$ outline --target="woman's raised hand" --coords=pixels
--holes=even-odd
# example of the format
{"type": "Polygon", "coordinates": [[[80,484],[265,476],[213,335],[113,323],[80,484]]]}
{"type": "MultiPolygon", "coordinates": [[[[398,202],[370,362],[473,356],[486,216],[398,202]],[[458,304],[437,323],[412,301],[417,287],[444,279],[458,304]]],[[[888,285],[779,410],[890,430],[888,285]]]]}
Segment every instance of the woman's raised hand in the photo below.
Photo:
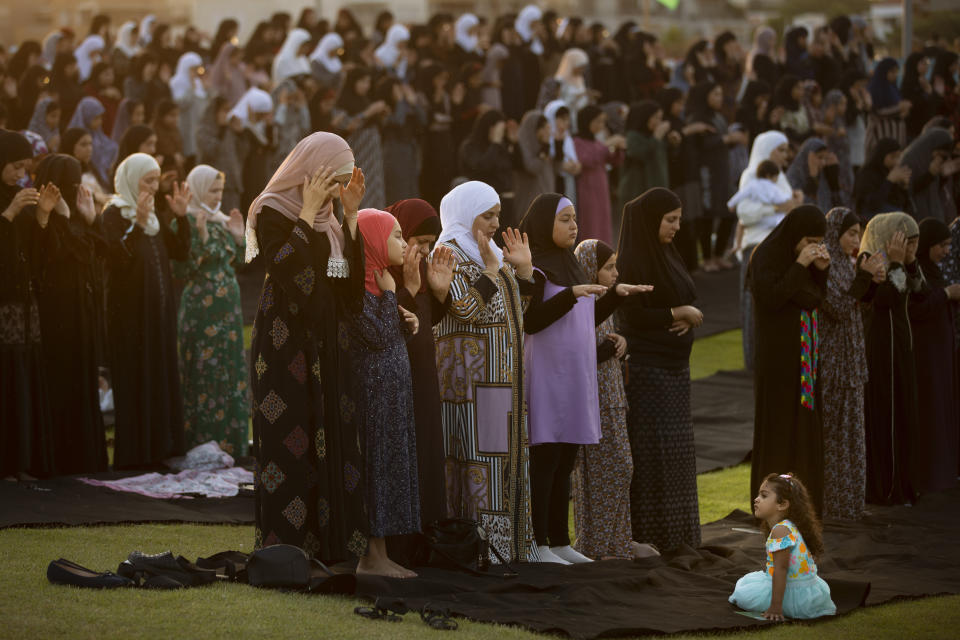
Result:
{"type": "Polygon", "coordinates": [[[187,206],[190,200],[191,194],[189,186],[186,182],[180,183],[173,182],[173,194],[164,196],[170,208],[177,217],[182,217],[186,215],[187,211],[187,206]]]}
{"type": "Polygon", "coordinates": [[[504,260],[510,264],[516,269],[519,276],[524,279],[531,279],[533,270],[532,259],[527,233],[521,233],[517,230],[512,228],[506,228],[503,233],[504,247],[504,260]]]}
{"type": "Polygon", "coordinates": [[[890,261],[902,264],[906,256],[907,244],[907,239],[904,231],[896,231],[888,242],[886,247],[887,255],[890,261]]]}
{"type": "Polygon", "coordinates": [[[490,245],[490,241],[482,231],[477,231],[476,235],[480,256],[484,263],[485,271],[495,274],[500,268],[499,260],[490,245]]]}
{"type": "Polygon", "coordinates": [[[575,298],[584,297],[590,295],[603,296],[606,292],[608,288],[598,284],[583,284],[579,285],[575,285],[571,288],[575,298]]]}
{"type": "Polygon", "coordinates": [[[340,187],[340,198],[343,208],[345,216],[352,216],[357,214],[361,202],[365,193],[365,176],[360,168],[355,166],[352,173],[351,178],[347,185],[340,187]]]}
{"type": "Polygon", "coordinates": [[[437,299],[442,302],[446,299],[453,277],[456,264],[456,259],[451,249],[444,246],[436,246],[427,267],[427,283],[437,299]]]}
{"type": "Polygon", "coordinates": [[[245,231],[245,226],[242,214],[238,209],[232,209],[229,215],[229,220],[226,226],[228,230],[235,238],[239,239],[243,238],[245,231]]]}
{"type": "Polygon", "coordinates": [[[311,175],[305,176],[302,189],[303,193],[303,203],[299,217],[312,226],[317,213],[330,200],[330,185],[333,175],[334,169],[322,165],[311,175]]]}
{"type": "Polygon", "coordinates": [[[404,253],[403,264],[403,269],[404,285],[412,296],[416,296],[419,291],[421,284],[420,264],[422,256],[418,243],[413,242],[409,242],[404,253]]]}
{"type": "Polygon", "coordinates": [[[77,197],[77,211],[81,214],[88,225],[93,223],[96,216],[96,212],[94,200],[92,193],[89,188],[81,184],[78,188],[77,197]]]}
{"type": "Polygon", "coordinates": [[[136,223],[140,224],[141,227],[145,227],[149,220],[151,214],[154,208],[154,195],[145,190],[138,193],[136,216],[136,223]]]}
{"type": "Polygon", "coordinates": [[[56,206],[60,199],[61,195],[59,188],[54,183],[48,183],[39,190],[39,195],[37,205],[38,210],[48,215],[56,206]]]}

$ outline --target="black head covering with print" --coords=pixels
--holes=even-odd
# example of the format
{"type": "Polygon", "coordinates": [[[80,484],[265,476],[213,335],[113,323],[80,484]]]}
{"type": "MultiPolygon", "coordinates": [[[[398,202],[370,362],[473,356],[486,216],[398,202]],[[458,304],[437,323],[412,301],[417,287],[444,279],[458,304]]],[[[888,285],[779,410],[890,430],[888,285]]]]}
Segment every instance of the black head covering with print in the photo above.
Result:
{"type": "Polygon", "coordinates": [[[573,251],[573,245],[567,248],[558,247],[552,238],[555,220],[558,213],[558,206],[565,197],[556,193],[547,193],[540,195],[532,202],[520,224],[519,230],[528,235],[533,266],[542,271],[552,283],[566,287],[589,283],[588,279],[573,251]]]}
{"type": "Polygon", "coordinates": [[[919,223],[920,233],[917,252],[917,259],[922,270],[923,275],[930,287],[935,289],[945,287],[947,283],[939,265],[930,259],[929,251],[934,246],[952,237],[950,229],[944,222],[934,218],[926,218],[919,223]]]}

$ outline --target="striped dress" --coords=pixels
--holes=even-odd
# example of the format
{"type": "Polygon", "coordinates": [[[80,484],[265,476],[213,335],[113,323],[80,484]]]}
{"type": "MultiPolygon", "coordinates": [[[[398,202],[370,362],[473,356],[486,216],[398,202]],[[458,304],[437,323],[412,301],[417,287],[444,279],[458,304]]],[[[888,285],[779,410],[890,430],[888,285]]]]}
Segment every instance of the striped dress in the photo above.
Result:
{"type": "Polygon", "coordinates": [[[512,268],[506,264],[500,271],[495,288],[482,273],[482,268],[471,260],[455,243],[442,243],[453,251],[458,263],[450,290],[452,301],[447,314],[435,328],[437,361],[441,399],[447,492],[447,511],[450,516],[475,520],[483,526],[490,542],[505,558],[513,560],[538,560],[532,534],[523,369],[523,310],[530,298],[520,293],[526,282],[518,283],[512,268]]]}

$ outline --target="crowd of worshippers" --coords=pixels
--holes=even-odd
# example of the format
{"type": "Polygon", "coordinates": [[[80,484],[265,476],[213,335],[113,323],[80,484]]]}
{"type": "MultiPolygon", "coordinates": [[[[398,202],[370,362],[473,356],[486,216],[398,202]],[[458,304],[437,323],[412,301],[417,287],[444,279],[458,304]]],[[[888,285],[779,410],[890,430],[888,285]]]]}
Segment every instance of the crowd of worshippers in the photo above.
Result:
{"type": "Polygon", "coordinates": [[[957,54],[937,45],[910,54],[905,63],[878,56],[860,18],[838,18],[815,30],[789,29],[782,52],[773,29],[760,28],[747,54],[731,33],[698,42],[671,67],[656,36],[627,21],[617,32],[531,7],[493,21],[444,14],[408,28],[384,13],[367,36],[347,9],[331,25],[307,8],[294,29],[283,13],[259,25],[241,48],[236,20],[223,20],[210,42],[192,27],[179,36],[152,16],[119,26],[99,15],[85,38],[64,29],[0,54],[0,261],[0,454],[7,479],[107,470],[108,451],[99,394],[107,366],[115,402],[113,469],[151,469],[195,444],[214,441],[233,455],[247,454],[251,419],[256,470],[256,544],[293,543],[329,563],[358,556],[364,571],[404,577],[405,536],[450,515],[477,520],[500,555],[511,560],[564,562],[633,557],[700,542],[689,362],[695,329],[704,322],[691,272],[740,268],[745,366],[757,373],[752,497],[768,473],[797,472],[821,517],[859,519],[866,503],[904,503],[955,484],[960,469],[957,302],[960,298],[957,129],[960,112],[957,54]],[[247,355],[237,271],[258,267],[266,272],[247,355]],[[568,535],[569,495],[573,496],[576,543],[568,535]]]}

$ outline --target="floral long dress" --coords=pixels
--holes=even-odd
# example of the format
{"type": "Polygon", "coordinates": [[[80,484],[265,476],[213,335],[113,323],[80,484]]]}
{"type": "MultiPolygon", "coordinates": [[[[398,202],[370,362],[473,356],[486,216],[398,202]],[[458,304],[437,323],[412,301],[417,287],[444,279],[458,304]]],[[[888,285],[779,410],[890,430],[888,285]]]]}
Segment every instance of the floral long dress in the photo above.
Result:
{"type": "MultiPolygon", "coordinates": [[[[207,224],[208,238],[205,243],[196,232],[191,235],[191,246],[187,260],[174,262],[174,274],[185,281],[178,316],[180,368],[184,403],[184,425],[188,447],[215,440],[223,450],[234,456],[244,455],[247,449],[249,422],[249,397],[247,365],[244,358],[243,333],[240,292],[233,264],[244,255],[244,242],[237,243],[223,225],[211,222],[207,224]]],[[[196,226],[196,217],[188,213],[189,224],[196,226]]]]}
{"type": "MultiPolygon", "coordinates": [[[[584,445],[578,455],[572,479],[572,487],[577,550],[592,558],[610,557],[631,558],[630,544],[632,539],[630,501],[630,490],[633,473],[633,460],[627,424],[627,402],[620,359],[611,357],[601,362],[598,356],[598,369],[601,439],[597,445],[584,445]]],[[[598,268],[597,261],[596,240],[587,240],[578,247],[576,253],[589,279],[595,281],[598,268]]],[[[616,332],[615,320],[611,315],[596,328],[598,346],[608,340],[606,335],[616,332]]]]}

